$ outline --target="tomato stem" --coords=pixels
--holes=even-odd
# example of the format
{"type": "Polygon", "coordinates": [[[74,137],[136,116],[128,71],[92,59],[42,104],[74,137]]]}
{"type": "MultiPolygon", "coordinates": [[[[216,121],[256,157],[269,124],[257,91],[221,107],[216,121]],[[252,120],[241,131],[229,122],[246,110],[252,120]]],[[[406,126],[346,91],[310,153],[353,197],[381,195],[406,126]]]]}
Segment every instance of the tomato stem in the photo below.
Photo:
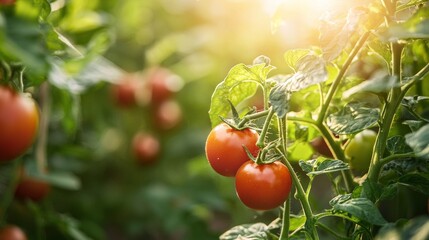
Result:
{"type": "Polygon", "coordinates": [[[265,138],[268,131],[271,120],[274,114],[274,111],[272,107],[268,110],[268,115],[266,119],[265,120],[264,125],[261,132],[257,142],[256,144],[259,148],[263,148],[265,145],[265,138]]]}
{"type": "Polygon", "coordinates": [[[284,118],[279,119],[279,125],[280,137],[282,140],[281,149],[277,147],[275,148],[277,152],[281,155],[283,162],[287,167],[292,177],[294,185],[297,191],[297,196],[300,202],[306,217],[306,224],[307,230],[311,237],[311,238],[316,240],[319,239],[317,231],[314,227],[315,225],[315,220],[313,215],[312,210],[305,192],[296,172],[294,171],[293,167],[287,159],[286,152],[287,127],[286,122],[286,117],[282,117],[284,118]]]}
{"type": "Polygon", "coordinates": [[[268,115],[268,114],[270,110],[268,109],[263,111],[251,114],[244,116],[240,122],[239,122],[237,126],[239,129],[244,127],[245,124],[251,120],[257,119],[265,116],[268,115]]]}
{"type": "Polygon", "coordinates": [[[284,203],[282,218],[282,224],[279,240],[288,240],[289,238],[290,217],[290,195],[287,200],[284,203]]]}
{"type": "Polygon", "coordinates": [[[10,171],[12,176],[6,190],[3,194],[2,200],[0,203],[0,226],[4,224],[3,223],[6,219],[6,211],[13,200],[14,196],[14,193],[19,181],[20,175],[21,173],[20,168],[22,164],[22,158],[19,157],[13,161],[12,162],[12,171],[10,171]]]}

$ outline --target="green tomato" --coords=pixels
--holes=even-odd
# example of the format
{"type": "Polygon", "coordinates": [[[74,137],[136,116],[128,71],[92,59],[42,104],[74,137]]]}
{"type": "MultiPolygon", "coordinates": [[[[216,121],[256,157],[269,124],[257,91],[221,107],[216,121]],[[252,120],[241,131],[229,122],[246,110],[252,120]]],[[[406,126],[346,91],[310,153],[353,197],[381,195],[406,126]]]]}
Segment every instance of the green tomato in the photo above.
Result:
{"type": "Polygon", "coordinates": [[[372,155],[372,151],[374,146],[377,134],[371,130],[365,130],[355,135],[355,136],[348,144],[345,149],[345,154],[349,161],[351,169],[364,172],[368,171],[372,155]]]}

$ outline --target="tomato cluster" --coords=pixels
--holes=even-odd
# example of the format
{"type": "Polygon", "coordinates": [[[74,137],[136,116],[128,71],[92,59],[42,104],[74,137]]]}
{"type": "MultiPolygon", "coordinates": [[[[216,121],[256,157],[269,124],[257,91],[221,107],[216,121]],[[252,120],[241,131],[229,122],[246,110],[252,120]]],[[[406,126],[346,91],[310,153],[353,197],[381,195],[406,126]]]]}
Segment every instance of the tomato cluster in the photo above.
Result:
{"type": "Polygon", "coordinates": [[[248,128],[241,130],[236,129],[225,123],[221,123],[210,131],[207,139],[205,148],[206,156],[210,165],[218,174],[228,177],[235,177],[235,186],[237,195],[242,202],[248,207],[257,210],[267,210],[275,208],[279,206],[287,199],[291,189],[292,183],[291,177],[287,167],[278,161],[269,163],[259,164],[250,159],[249,154],[256,158],[260,150],[256,145],[259,135],[256,131],[248,128]]]}
{"type": "MultiPolygon", "coordinates": [[[[163,132],[176,128],[180,123],[182,119],[182,110],[174,95],[179,91],[183,84],[181,79],[166,68],[158,67],[154,67],[145,71],[145,74],[126,74],[116,83],[111,86],[111,93],[113,100],[119,108],[124,108],[141,107],[149,112],[149,117],[148,122],[153,126],[152,130],[157,130],[163,132]]],[[[139,131],[134,136],[132,142],[132,153],[137,163],[144,165],[156,162],[159,156],[161,149],[161,145],[159,140],[154,133],[143,131],[139,131]]]]}

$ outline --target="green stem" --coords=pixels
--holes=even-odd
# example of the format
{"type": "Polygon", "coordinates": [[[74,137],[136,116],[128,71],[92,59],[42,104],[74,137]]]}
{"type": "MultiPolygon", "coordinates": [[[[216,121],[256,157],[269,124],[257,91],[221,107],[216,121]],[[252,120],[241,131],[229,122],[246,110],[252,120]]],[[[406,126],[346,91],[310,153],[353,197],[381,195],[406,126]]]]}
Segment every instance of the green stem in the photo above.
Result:
{"type": "Polygon", "coordinates": [[[259,148],[263,148],[265,145],[265,138],[268,131],[271,120],[274,114],[274,112],[273,108],[270,108],[268,111],[268,115],[264,123],[264,125],[257,142],[256,144],[259,148]]]}
{"type": "Polygon", "coordinates": [[[290,163],[287,159],[286,154],[286,138],[287,134],[286,123],[286,117],[279,119],[279,125],[280,135],[282,139],[282,149],[276,148],[276,151],[282,156],[283,162],[287,167],[292,177],[293,183],[295,187],[297,192],[297,196],[300,202],[306,217],[306,227],[310,227],[306,229],[312,238],[312,239],[317,240],[319,239],[318,234],[315,228],[315,220],[313,215],[312,210],[305,192],[303,187],[299,179],[297,174],[290,163]]]}
{"type": "Polygon", "coordinates": [[[382,166],[392,161],[400,159],[404,159],[416,157],[414,153],[404,153],[402,154],[397,154],[391,155],[380,160],[380,163],[382,166]]]}
{"type": "Polygon", "coordinates": [[[284,206],[282,218],[282,224],[279,240],[287,240],[289,239],[289,235],[290,217],[290,195],[289,198],[284,202],[284,206]]]}
{"type": "Polygon", "coordinates": [[[257,119],[265,116],[268,115],[268,114],[270,110],[265,110],[263,111],[251,114],[244,116],[238,125],[238,128],[240,128],[244,127],[245,124],[251,120],[257,119]]]}
{"type": "Polygon", "coordinates": [[[318,124],[321,125],[325,118],[330,104],[341,81],[347,71],[353,60],[357,54],[366,42],[367,38],[369,37],[370,33],[369,31],[366,31],[360,38],[350,53],[346,61],[340,70],[336,78],[332,84],[323,103],[321,107],[320,113],[317,120],[318,124]]]}
{"type": "MultiPolygon", "coordinates": [[[[392,125],[394,117],[399,106],[405,94],[405,91],[402,91],[400,87],[395,87],[390,91],[389,95],[388,100],[384,105],[382,112],[381,120],[382,120],[377,136],[368,173],[368,179],[374,182],[378,181],[379,176],[382,168],[381,159],[384,154],[386,146],[386,142],[392,125]]],[[[392,58],[393,60],[392,75],[397,77],[398,83],[401,83],[401,58],[403,46],[396,43],[392,43],[392,58]]]]}

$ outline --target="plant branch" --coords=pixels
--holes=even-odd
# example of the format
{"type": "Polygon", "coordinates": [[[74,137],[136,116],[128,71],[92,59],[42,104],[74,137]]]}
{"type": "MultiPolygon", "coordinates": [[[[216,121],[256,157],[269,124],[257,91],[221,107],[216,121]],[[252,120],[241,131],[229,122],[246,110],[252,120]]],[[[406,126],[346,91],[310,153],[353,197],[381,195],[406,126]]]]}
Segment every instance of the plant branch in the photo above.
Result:
{"type": "Polygon", "coordinates": [[[369,31],[366,31],[360,38],[355,45],[343,66],[342,67],[336,78],[332,84],[323,103],[321,107],[320,113],[317,120],[317,121],[320,125],[324,120],[326,116],[327,111],[331,102],[340,83],[342,79],[347,71],[353,60],[357,54],[366,42],[367,38],[369,37],[370,33],[369,31]]]}
{"type": "Polygon", "coordinates": [[[390,162],[395,160],[411,158],[415,157],[415,156],[414,152],[410,153],[394,154],[389,156],[381,159],[380,162],[381,165],[384,165],[390,162]]]}
{"type": "Polygon", "coordinates": [[[287,200],[284,203],[283,213],[282,218],[282,224],[279,240],[287,240],[289,239],[289,235],[290,217],[290,195],[287,200]]]}
{"type": "Polygon", "coordinates": [[[47,81],[40,86],[40,97],[41,113],[39,133],[38,139],[36,147],[35,152],[36,159],[38,172],[41,174],[45,173],[47,169],[47,161],[46,150],[47,140],[49,121],[50,107],[49,90],[49,86],[47,81]]]}
{"type": "Polygon", "coordinates": [[[264,123],[264,125],[257,142],[256,144],[259,148],[263,148],[265,145],[265,138],[268,131],[271,120],[274,114],[274,111],[272,107],[268,110],[268,115],[264,123]]]}

